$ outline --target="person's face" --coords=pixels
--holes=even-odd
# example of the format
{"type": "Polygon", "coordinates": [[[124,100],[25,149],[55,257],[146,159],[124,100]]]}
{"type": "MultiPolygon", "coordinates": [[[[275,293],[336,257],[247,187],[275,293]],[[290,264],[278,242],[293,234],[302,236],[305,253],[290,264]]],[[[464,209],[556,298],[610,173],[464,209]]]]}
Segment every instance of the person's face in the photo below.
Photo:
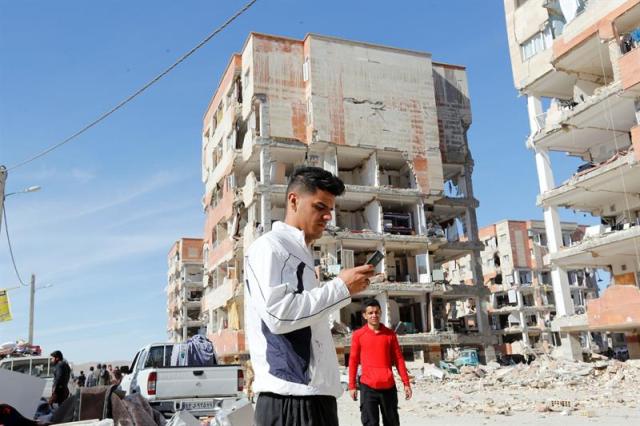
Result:
{"type": "Polygon", "coordinates": [[[51,357],[51,364],[55,365],[56,364],[58,363],[58,358],[56,357],[51,357]]]}
{"type": "Polygon", "coordinates": [[[364,318],[370,326],[374,326],[375,327],[379,326],[380,322],[381,310],[378,306],[367,306],[363,314],[364,318]]]}
{"type": "Polygon", "coordinates": [[[332,218],[332,212],[335,206],[335,196],[327,191],[322,190],[318,190],[312,194],[294,191],[288,194],[288,207],[295,220],[298,225],[305,233],[305,237],[308,241],[315,240],[321,237],[325,229],[326,225],[332,218]]]}

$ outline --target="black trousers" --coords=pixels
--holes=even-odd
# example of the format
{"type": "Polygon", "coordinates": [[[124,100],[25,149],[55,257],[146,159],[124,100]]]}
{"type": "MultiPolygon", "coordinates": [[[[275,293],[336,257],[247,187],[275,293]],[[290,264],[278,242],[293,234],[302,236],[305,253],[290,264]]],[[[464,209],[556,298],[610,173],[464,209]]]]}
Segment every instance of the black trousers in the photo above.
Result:
{"type": "Polygon", "coordinates": [[[360,403],[361,419],[363,426],[378,426],[381,412],[384,426],[400,426],[398,411],[398,401],[397,390],[394,384],[393,388],[379,390],[372,388],[360,383],[360,403]]]}
{"type": "Polygon", "coordinates": [[[333,396],[290,396],[263,392],[259,394],[256,405],[254,417],[254,424],[257,426],[338,426],[337,402],[333,396]]]}

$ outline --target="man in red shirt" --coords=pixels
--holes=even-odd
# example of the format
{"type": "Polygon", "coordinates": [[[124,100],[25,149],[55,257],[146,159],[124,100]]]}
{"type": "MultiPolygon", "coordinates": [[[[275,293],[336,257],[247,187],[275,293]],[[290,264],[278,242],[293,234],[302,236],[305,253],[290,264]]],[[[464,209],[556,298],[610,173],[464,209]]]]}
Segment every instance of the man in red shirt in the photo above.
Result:
{"type": "Polygon", "coordinates": [[[351,343],[351,351],[349,361],[349,388],[352,399],[357,401],[356,377],[358,365],[362,365],[360,381],[361,398],[360,402],[361,420],[364,426],[378,426],[381,411],[384,426],[396,426],[400,424],[398,413],[398,397],[392,370],[392,365],[396,366],[404,385],[405,400],[411,398],[412,392],[407,371],[400,347],[395,332],[380,323],[381,309],[379,302],[374,298],[365,303],[363,314],[367,324],[353,333],[351,343]]]}

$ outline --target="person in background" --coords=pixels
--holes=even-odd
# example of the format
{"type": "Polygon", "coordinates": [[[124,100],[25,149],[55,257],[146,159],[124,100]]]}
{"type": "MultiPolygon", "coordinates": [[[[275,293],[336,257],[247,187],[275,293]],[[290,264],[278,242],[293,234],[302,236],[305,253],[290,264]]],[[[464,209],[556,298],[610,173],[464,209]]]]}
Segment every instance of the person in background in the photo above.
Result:
{"type": "Polygon", "coordinates": [[[56,350],[50,354],[51,358],[51,364],[55,366],[54,373],[54,377],[51,396],[48,401],[50,405],[56,404],[60,405],[68,398],[69,394],[68,384],[71,376],[71,369],[67,362],[63,357],[62,351],[56,350]]]}
{"type": "Polygon", "coordinates": [[[94,368],[95,367],[91,366],[87,374],[85,384],[86,387],[92,387],[96,385],[96,383],[94,373],[94,368]]]}
{"type": "Polygon", "coordinates": [[[384,426],[396,426],[400,424],[398,412],[398,396],[392,369],[392,365],[396,366],[404,385],[404,395],[407,400],[411,398],[412,392],[404,359],[395,332],[380,322],[381,310],[379,302],[374,299],[370,299],[364,304],[363,314],[366,324],[352,334],[351,347],[349,362],[349,390],[353,401],[357,400],[356,377],[358,368],[361,364],[360,391],[360,401],[361,421],[364,426],[379,426],[380,411],[383,419],[384,426]]]}
{"type": "Polygon", "coordinates": [[[119,368],[117,367],[112,371],[111,384],[114,385],[118,385],[121,383],[123,376],[123,375],[119,368]]]}
{"type": "Polygon", "coordinates": [[[84,373],[84,371],[80,371],[80,373],[76,380],[78,387],[84,387],[86,382],[86,377],[84,373]]]}
{"type": "Polygon", "coordinates": [[[110,385],[111,381],[111,376],[107,368],[106,364],[102,364],[100,369],[99,372],[98,381],[98,385],[103,386],[105,386],[110,385]]]}

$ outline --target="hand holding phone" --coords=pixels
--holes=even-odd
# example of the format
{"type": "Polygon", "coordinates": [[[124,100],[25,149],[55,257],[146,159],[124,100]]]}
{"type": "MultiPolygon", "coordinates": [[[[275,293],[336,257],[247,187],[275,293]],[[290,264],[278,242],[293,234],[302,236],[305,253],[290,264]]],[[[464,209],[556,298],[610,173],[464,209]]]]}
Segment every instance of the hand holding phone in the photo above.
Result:
{"type": "Polygon", "coordinates": [[[374,267],[378,265],[382,260],[384,258],[384,254],[380,251],[376,250],[372,255],[366,262],[366,264],[373,265],[374,267]]]}

